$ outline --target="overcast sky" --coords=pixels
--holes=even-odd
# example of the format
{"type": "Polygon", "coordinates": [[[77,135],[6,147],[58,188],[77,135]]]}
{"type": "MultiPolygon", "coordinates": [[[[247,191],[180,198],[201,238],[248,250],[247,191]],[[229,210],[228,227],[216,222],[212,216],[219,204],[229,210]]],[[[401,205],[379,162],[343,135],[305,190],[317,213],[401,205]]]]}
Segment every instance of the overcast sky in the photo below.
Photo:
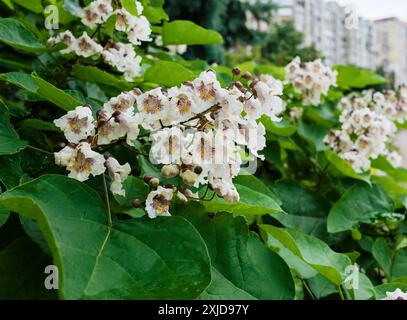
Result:
{"type": "Polygon", "coordinates": [[[334,0],[342,5],[353,4],[358,12],[358,15],[371,19],[377,19],[391,16],[395,16],[407,22],[407,0],[334,0]]]}

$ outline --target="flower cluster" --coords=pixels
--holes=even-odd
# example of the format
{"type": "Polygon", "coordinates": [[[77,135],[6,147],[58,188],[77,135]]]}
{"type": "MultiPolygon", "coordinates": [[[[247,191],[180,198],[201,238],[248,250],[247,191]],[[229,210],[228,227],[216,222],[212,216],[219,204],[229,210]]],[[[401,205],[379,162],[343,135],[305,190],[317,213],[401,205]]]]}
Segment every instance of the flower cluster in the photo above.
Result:
{"type": "Polygon", "coordinates": [[[342,158],[350,163],[356,172],[360,173],[369,170],[371,165],[371,160],[375,159],[380,156],[385,156],[394,167],[401,166],[401,156],[395,151],[390,151],[391,143],[397,130],[397,128],[386,111],[389,106],[380,102],[384,95],[370,91],[365,91],[360,95],[357,93],[353,93],[341,100],[340,105],[342,112],[339,120],[342,125],[340,130],[331,130],[325,140],[335,152],[339,154],[342,158]]]}
{"type": "Polygon", "coordinates": [[[134,16],[123,8],[113,9],[111,0],[96,0],[91,3],[81,11],[80,16],[84,24],[90,28],[94,28],[98,25],[105,23],[114,13],[117,17],[115,26],[116,30],[126,32],[128,38],[131,43],[127,44],[119,42],[110,41],[103,47],[85,32],[78,39],[68,30],[48,40],[48,45],[53,45],[57,43],[62,42],[68,45],[66,49],[61,50],[62,54],[74,53],[79,56],[87,58],[96,55],[100,55],[105,62],[124,74],[126,81],[133,82],[134,78],[140,76],[141,72],[141,62],[142,58],[136,54],[133,45],[140,45],[142,41],[151,41],[151,28],[147,19],[141,15],[143,11],[143,6],[137,1],[135,2],[138,13],[138,16],[134,16]]]}
{"type": "Polygon", "coordinates": [[[321,95],[326,95],[331,87],[336,85],[337,72],[322,63],[323,62],[319,59],[312,62],[302,63],[299,57],[297,57],[285,67],[287,82],[291,83],[295,92],[301,94],[303,103],[307,105],[311,105],[318,106],[321,102],[321,95]]]}
{"type": "MultiPolygon", "coordinates": [[[[185,185],[196,187],[206,185],[219,196],[230,202],[239,202],[239,195],[232,181],[239,173],[242,162],[241,152],[246,150],[254,157],[264,158],[257,153],[265,147],[265,127],[256,121],[264,114],[275,120],[279,120],[278,115],[285,110],[285,105],[279,97],[282,93],[282,83],[269,76],[263,76],[256,80],[252,80],[250,84],[252,92],[243,87],[240,82],[236,82],[229,88],[222,88],[213,71],[209,70],[203,73],[192,82],[188,82],[180,87],[174,87],[164,91],[160,87],[139,95],[136,99],[142,126],[146,129],[152,130],[151,137],[152,144],[150,152],[150,159],[152,163],[165,165],[162,168],[162,175],[168,178],[180,177],[185,185]]],[[[161,194],[161,199],[165,203],[170,199],[168,195],[161,194]]]]}
{"type": "Polygon", "coordinates": [[[199,199],[187,187],[198,187],[205,185],[217,195],[230,202],[239,202],[239,195],[232,181],[239,173],[242,162],[242,153],[247,152],[254,158],[264,159],[259,153],[266,145],[265,128],[258,120],[263,114],[275,121],[279,121],[278,115],[284,111],[285,105],[279,97],[282,93],[282,83],[269,76],[262,76],[258,79],[252,79],[250,75],[245,75],[250,84],[248,89],[238,81],[234,82],[227,88],[222,88],[214,72],[210,70],[204,72],[196,79],[181,86],[167,89],[157,88],[143,93],[138,89],[123,93],[107,102],[96,114],[96,120],[88,106],[79,106],[54,122],[62,130],[70,144],[55,155],[57,164],[67,167],[71,177],[84,181],[90,176],[104,173],[106,168],[112,180],[111,192],[123,195],[122,183],[131,172],[128,164],[122,166],[114,159],[110,157],[105,158],[100,154],[92,150],[104,145],[108,145],[125,137],[130,147],[139,136],[139,125],[150,132],[151,147],[150,152],[150,162],[162,166],[162,175],[167,178],[179,177],[183,187],[178,191],[171,187],[161,187],[157,178],[147,182],[155,189],[148,196],[146,202],[146,210],[151,218],[169,214],[169,204],[175,191],[180,199],[199,199]]]}
{"type": "Polygon", "coordinates": [[[407,293],[403,292],[401,289],[397,288],[394,292],[386,292],[386,297],[382,300],[407,300],[407,293]]]}
{"type": "Polygon", "coordinates": [[[121,138],[127,137],[127,143],[131,144],[137,137],[139,133],[139,119],[138,115],[134,113],[134,104],[136,96],[134,92],[125,92],[109,101],[97,112],[96,120],[90,106],[80,106],[53,122],[62,130],[69,144],[59,152],[55,154],[56,163],[61,166],[66,167],[70,172],[69,176],[83,182],[88,179],[90,175],[96,176],[104,173],[107,169],[108,173],[112,180],[111,189],[112,193],[120,195],[126,195],[121,185],[127,178],[131,171],[129,163],[121,166],[116,159],[109,156],[104,156],[92,150],[102,145],[107,145],[121,138]]]}
{"type": "Polygon", "coordinates": [[[66,54],[73,52],[78,56],[81,56],[86,58],[95,55],[101,55],[104,61],[105,62],[124,74],[126,81],[133,82],[135,77],[140,76],[141,72],[141,57],[136,55],[136,52],[131,44],[117,43],[111,41],[103,48],[97,41],[92,38],[85,32],[83,33],[81,37],[77,38],[68,30],[54,37],[51,37],[48,41],[49,46],[61,42],[67,45],[66,49],[61,50],[61,53],[66,54]]]}
{"type": "Polygon", "coordinates": [[[146,17],[142,15],[144,9],[142,5],[139,1],[135,1],[135,6],[137,10],[137,16],[133,15],[123,8],[113,9],[111,0],[97,0],[92,2],[81,11],[79,15],[83,24],[92,29],[107,22],[107,21],[112,15],[116,15],[116,20],[115,29],[126,33],[130,42],[135,45],[140,45],[142,41],[151,41],[150,34],[151,36],[151,27],[149,22],[146,17]]]}

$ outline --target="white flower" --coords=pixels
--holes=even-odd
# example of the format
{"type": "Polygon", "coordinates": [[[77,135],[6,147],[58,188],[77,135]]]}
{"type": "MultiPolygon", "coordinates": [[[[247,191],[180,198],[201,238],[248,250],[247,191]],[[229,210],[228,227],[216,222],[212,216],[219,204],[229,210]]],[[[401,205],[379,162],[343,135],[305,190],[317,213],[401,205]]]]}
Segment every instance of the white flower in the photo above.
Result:
{"type": "Polygon", "coordinates": [[[273,121],[277,121],[282,120],[278,117],[285,109],[285,105],[281,98],[277,96],[282,95],[283,86],[281,81],[277,80],[270,76],[264,75],[260,76],[260,81],[255,82],[253,87],[262,106],[262,113],[270,117],[273,121]]]}
{"type": "Polygon", "coordinates": [[[90,37],[88,36],[86,32],[84,32],[81,37],[77,39],[77,46],[76,53],[78,56],[89,57],[93,55],[102,53],[103,51],[103,47],[90,37]]]}
{"type": "Polygon", "coordinates": [[[131,115],[133,114],[135,110],[134,106],[136,98],[135,94],[131,91],[129,92],[124,92],[119,95],[119,96],[111,98],[108,102],[103,105],[103,110],[107,112],[107,114],[111,116],[113,113],[118,112],[125,113],[131,115]]]}
{"type": "Polygon", "coordinates": [[[324,65],[320,59],[316,60],[312,62],[302,63],[299,57],[296,57],[293,61],[286,66],[286,80],[293,85],[294,91],[302,95],[303,104],[307,104],[315,106],[321,104],[321,95],[326,95],[331,87],[336,85],[337,72],[324,65]]]}
{"type": "Polygon", "coordinates": [[[82,142],[75,147],[75,150],[68,146],[63,149],[58,153],[55,154],[56,163],[63,166],[66,166],[68,171],[70,171],[69,176],[70,177],[80,181],[87,181],[90,175],[96,176],[104,173],[106,169],[104,165],[105,161],[104,157],[100,154],[91,150],[90,144],[86,142],[82,142]]]}
{"type": "Polygon", "coordinates": [[[125,136],[127,132],[125,127],[119,123],[113,118],[109,118],[108,121],[99,124],[97,134],[97,141],[98,145],[106,145],[125,136]]]}
{"type": "Polygon", "coordinates": [[[169,208],[170,206],[170,202],[173,196],[174,190],[172,189],[168,189],[158,186],[157,190],[149,193],[146,200],[146,206],[145,208],[149,216],[152,220],[158,216],[170,216],[169,208]]]}
{"type": "Polygon", "coordinates": [[[61,129],[64,133],[67,140],[72,143],[77,143],[81,140],[85,139],[90,136],[94,134],[95,130],[94,121],[91,109],[86,106],[78,106],[75,110],[69,111],[66,115],[54,121],[55,125],[61,129]]]}
{"type": "Polygon", "coordinates": [[[168,98],[162,93],[161,88],[157,88],[139,95],[136,99],[137,103],[137,107],[141,115],[143,121],[142,126],[148,129],[156,127],[159,120],[164,121],[167,116],[167,110],[168,98]]]}
{"type": "Polygon", "coordinates": [[[386,297],[382,300],[407,300],[407,293],[406,293],[400,290],[402,289],[397,288],[394,292],[386,292],[386,297]]]}
{"type": "Polygon", "coordinates": [[[182,86],[181,88],[175,87],[168,89],[168,97],[169,101],[167,111],[167,117],[172,119],[169,123],[178,123],[189,119],[196,115],[199,111],[196,100],[190,87],[182,86]]]}
{"type": "Polygon", "coordinates": [[[152,146],[150,152],[150,161],[155,164],[180,164],[181,162],[182,156],[185,150],[183,150],[184,144],[184,139],[183,133],[179,127],[173,127],[171,128],[165,128],[155,133],[151,134],[152,146]]]}
{"type": "Polygon", "coordinates": [[[401,155],[396,151],[394,151],[387,154],[386,157],[389,162],[394,168],[398,168],[402,166],[402,163],[403,159],[401,155]]]}
{"type": "Polygon", "coordinates": [[[127,31],[128,38],[130,42],[136,45],[140,45],[142,41],[147,42],[153,41],[152,40],[151,36],[150,38],[151,32],[151,27],[149,22],[146,17],[142,16],[139,16],[134,18],[134,22],[133,24],[127,31]]]}
{"type": "Polygon", "coordinates": [[[355,172],[360,173],[366,172],[370,169],[371,163],[367,157],[366,156],[355,151],[350,151],[344,153],[340,155],[343,159],[350,163],[355,172]]]}
{"type": "Polygon", "coordinates": [[[116,118],[116,120],[126,132],[126,140],[127,144],[132,145],[132,144],[138,137],[140,131],[139,126],[141,121],[140,120],[140,115],[138,114],[132,115],[125,113],[120,113],[116,118]]]}
{"type": "Polygon", "coordinates": [[[57,165],[63,167],[67,167],[72,159],[76,153],[75,148],[69,145],[68,145],[65,147],[57,153],[54,153],[56,166],[57,165]]]}
{"type": "Polygon", "coordinates": [[[114,67],[119,71],[124,73],[125,81],[133,82],[135,77],[141,76],[141,63],[142,59],[140,56],[136,56],[136,52],[131,44],[125,44],[120,42],[118,43],[110,43],[109,47],[105,49],[102,53],[105,62],[114,67]]]}
{"type": "Polygon", "coordinates": [[[187,45],[168,45],[167,47],[170,52],[174,54],[176,54],[183,55],[187,50],[187,45]]]}
{"type": "Polygon", "coordinates": [[[112,180],[111,187],[110,187],[113,194],[124,196],[127,194],[123,188],[123,183],[127,178],[129,175],[131,171],[130,165],[127,163],[124,165],[120,165],[120,163],[115,159],[111,157],[109,157],[106,161],[105,166],[106,164],[107,170],[109,175],[112,180]]]}
{"type": "Polygon", "coordinates": [[[83,9],[80,14],[81,22],[87,26],[91,28],[95,28],[99,24],[105,23],[113,12],[113,9],[111,4],[111,0],[97,0],[91,2],[88,6],[83,9]]]}
{"type": "Polygon", "coordinates": [[[192,83],[198,100],[199,107],[199,111],[201,112],[216,104],[219,96],[222,92],[221,86],[216,77],[216,73],[210,69],[209,71],[205,71],[201,73],[199,77],[195,79],[192,83]]]}
{"type": "Polygon", "coordinates": [[[71,33],[72,32],[68,30],[62,33],[61,33],[55,37],[48,40],[48,44],[50,45],[54,45],[56,43],[62,42],[66,44],[67,48],[59,51],[63,54],[66,54],[77,51],[77,47],[78,43],[76,37],[71,33]]]}

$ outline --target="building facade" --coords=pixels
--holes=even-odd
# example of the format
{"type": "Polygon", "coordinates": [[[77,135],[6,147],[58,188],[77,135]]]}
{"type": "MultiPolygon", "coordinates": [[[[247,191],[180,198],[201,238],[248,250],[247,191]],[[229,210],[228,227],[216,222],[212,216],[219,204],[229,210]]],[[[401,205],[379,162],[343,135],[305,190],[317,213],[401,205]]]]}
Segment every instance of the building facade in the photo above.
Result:
{"type": "Polygon", "coordinates": [[[375,31],[373,22],[357,17],[355,23],[349,23],[348,20],[353,19],[352,12],[348,12],[346,8],[338,4],[334,1],[314,0],[274,0],[275,3],[279,5],[276,20],[292,19],[293,20],[297,30],[304,33],[304,46],[314,45],[325,57],[326,63],[330,65],[345,64],[351,64],[365,68],[374,69],[376,66],[375,31]]]}
{"type": "Polygon", "coordinates": [[[376,64],[378,68],[381,68],[388,73],[394,73],[396,84],[407,83],[407,24],[395,18],[388,18],[375,21],[375,25],[377,37],[377,55],[376,64]]]}

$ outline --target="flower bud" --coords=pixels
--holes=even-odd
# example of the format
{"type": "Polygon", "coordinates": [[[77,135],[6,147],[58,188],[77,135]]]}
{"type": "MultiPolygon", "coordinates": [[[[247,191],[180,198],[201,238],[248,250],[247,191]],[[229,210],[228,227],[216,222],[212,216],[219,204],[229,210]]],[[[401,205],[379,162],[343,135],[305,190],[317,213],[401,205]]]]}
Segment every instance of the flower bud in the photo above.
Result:
{"type": "Polygon", "coordinates": [[[144,176],[143,181],[144,179],[144,182],[148,184],[153,177],[151,176],[144,176]]]}
{"type": "Polygon", "coordinates": [[[194,168],[194,173],[197,173],[195,174],[200,175],[201,174],[203,170],[202,167],[198,166],[194,168]]]}
{"type": "Polygon", "coordinates": [[[246,80],[248,80],[252,79],[252,76],[250,72],[245,72],[244,74],[243,72],[242,78],[246,80]]]}
{"type": "Polygon", "coordinates": [[[184,202],[188,202],[188,198],[182,193],[178,191],[177,194],[178,199],[179,199],[184,202]]]}
{"type": "Polygon", "coordinates": [[[178,166],[176,165],[164,165],[161,170],[161,174],[166,178],[173,178],[177,176],[178,176],[180,171],[178,166]]]}
{"type": "Polygon", "coordinates": [[[143,92],[138,88],[135,88],[134,90],[133,88],[133,92],[136,96],[140,96],[143,92]]]}
{"type": "Polygon", "coordinates": [[[231,191],[223,197],[226,202],[232,203],[236,203],[240,201],[240,197],[238,192],[236,190],[232,190],[234,191],[231,191]]]}
{"type": "Polygon", "coordinates": [[[175,191],[176,188],[173,184],[169,183],[167,183],[163,186],[167,189],[174,189],[175,191]]]}
{"type": "Polygon", "coordinates": [[[151,187],[155,188],[158,187],[158,186],[160,183],[159,179],[157,178],[152,178],[148,183],[151,187]]]}
{"type": "Polygon", "coordinates": [[[137,198],[132,200],[132,205],[134,208],[138,208],[140,207],[142,203],[140,199],[137,198]]]}
{"type": "Polygon", "coordinates": [[[235,77],[236,76],[240,75],[241,71],[238,67],[236,67],[232,69],[232,73],[235,77]]]}
{"type": "Polygon", "coordinates": [[[197,181],[198,175],[194,172],[190,170],[185,170],[181,175],[182,178],[184,183],[188,185],[194,185],[197,181]]]}

